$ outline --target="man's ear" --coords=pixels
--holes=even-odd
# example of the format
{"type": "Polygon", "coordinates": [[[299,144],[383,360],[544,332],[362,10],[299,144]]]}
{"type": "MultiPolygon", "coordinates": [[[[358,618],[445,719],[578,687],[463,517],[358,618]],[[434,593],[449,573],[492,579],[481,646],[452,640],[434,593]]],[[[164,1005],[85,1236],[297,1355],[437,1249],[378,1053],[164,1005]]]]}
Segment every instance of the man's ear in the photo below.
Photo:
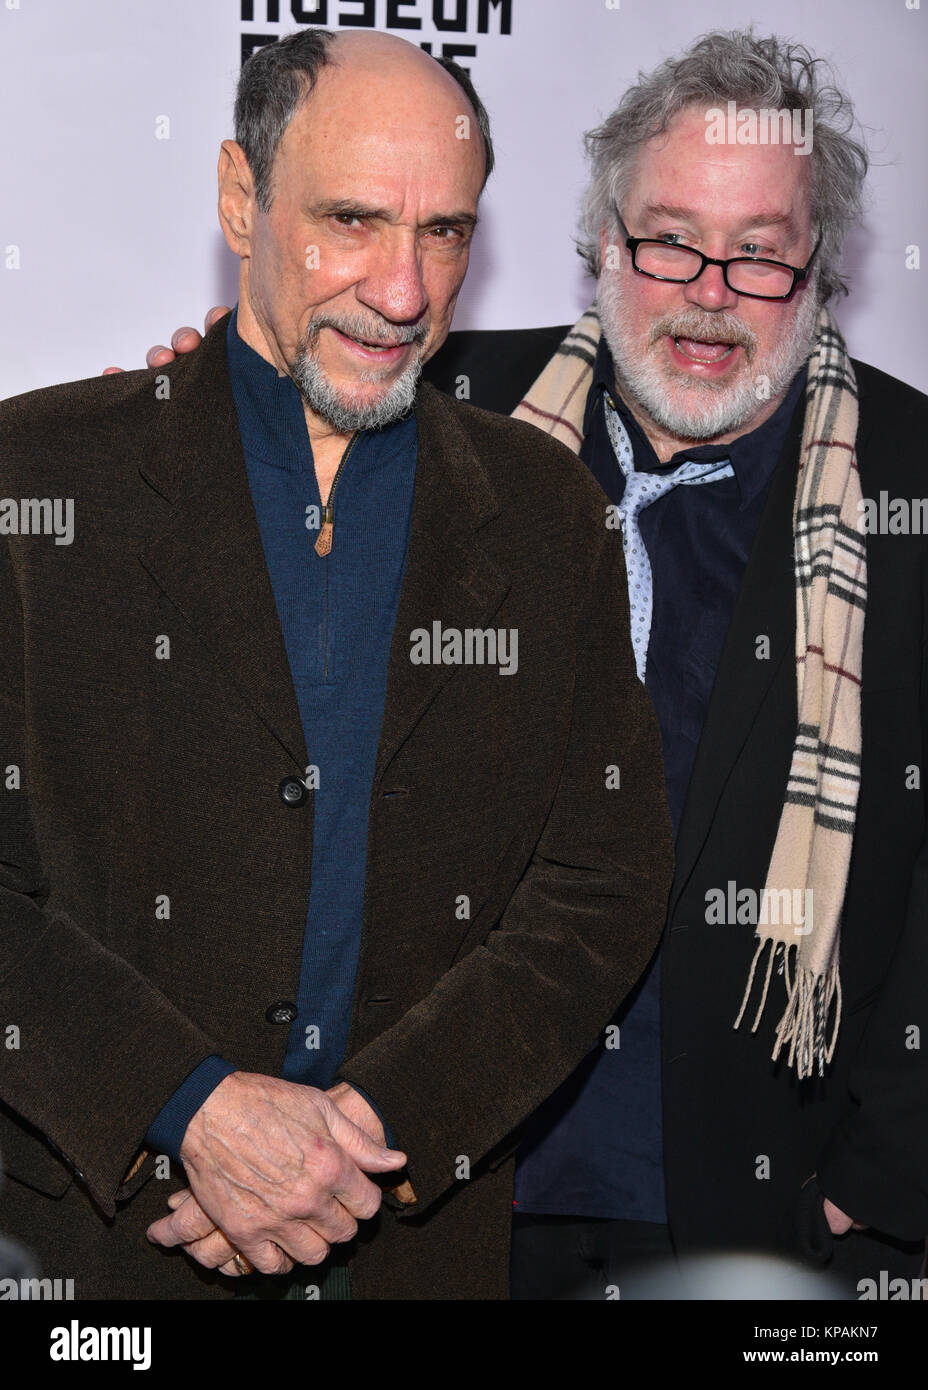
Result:
{"type": "Polygon", "coordinates": [[[217,171],[218,185],[218,215],[223,232],[230,249],[241,258],[249,257],[257,207],[254,194],[254,182],[248,161],[240,145],[232,140],[224,140],[221,145],[217,171]]]}

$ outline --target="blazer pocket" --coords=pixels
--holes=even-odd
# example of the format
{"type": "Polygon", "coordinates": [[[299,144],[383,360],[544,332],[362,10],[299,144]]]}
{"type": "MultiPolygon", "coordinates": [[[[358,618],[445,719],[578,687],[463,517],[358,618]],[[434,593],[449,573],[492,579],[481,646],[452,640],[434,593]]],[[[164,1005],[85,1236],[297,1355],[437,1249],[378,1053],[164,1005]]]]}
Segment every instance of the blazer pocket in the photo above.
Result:
{"type": "Polygon", "coordinates": [[[505,911],[506,907],[521,879],[528,870],[528,864],[522,865],[524,854],[521,843],[524,836],[524,828],[517,828],[512,834],[488,878],[487,892],[474,917],[467,925],[459,941],[449,966],[453,966],[473,949],[484,941],[489,932],[495,928],[505,911]],[[514,868],[521,868],[521,872],[515,881],[514,886],[510,886],[514,868]]]}
{"type": "Polygon", "coordinates": [[[60,1199],[71,1185],[74,1175],[63,1159],[57,1157],[41,1132],[17,1116],[6,1106],[0,1103],[0,1169],[4,1176],[8,1176],[44,1195],[60,1199]]]}

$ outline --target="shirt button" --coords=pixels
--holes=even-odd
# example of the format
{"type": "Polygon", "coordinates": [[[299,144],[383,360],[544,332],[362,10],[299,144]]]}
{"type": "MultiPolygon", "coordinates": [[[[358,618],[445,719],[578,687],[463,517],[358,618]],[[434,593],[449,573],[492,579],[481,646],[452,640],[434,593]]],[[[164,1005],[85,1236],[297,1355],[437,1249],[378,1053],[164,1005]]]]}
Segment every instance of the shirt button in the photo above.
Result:
{"type": "Polygon", "coordinates": [[[297,1007],[290,1001],[282,1000],[274,1003],[267,1008],[265,1017],[268,1022],[274,1024],[289,1024],[297,1017],[297,1007]]]}
{"type": "Polygon", "coordinates": [[[278,791],[281,799],[287,806],[301,806],[308,800],[309,792],[304,782],[298,778],[292,776],[284,778],[279,784],[278,791]]]}

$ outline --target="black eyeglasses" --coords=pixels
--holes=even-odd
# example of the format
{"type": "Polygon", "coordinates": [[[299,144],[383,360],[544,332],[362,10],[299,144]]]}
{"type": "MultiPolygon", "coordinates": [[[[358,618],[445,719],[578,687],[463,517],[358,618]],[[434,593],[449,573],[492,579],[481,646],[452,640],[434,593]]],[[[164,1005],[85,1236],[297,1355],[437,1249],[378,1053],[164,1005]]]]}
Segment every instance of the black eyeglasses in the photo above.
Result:
{"type": "Polygon", "coordinates": [[[821,243],[821,233],[806,265],[800,269],[778,261],[751,257],[739,257],[722,260],[711,258],[693,248],[654,239],[630,237],[616,206],[615,211],[619,227],[632,254],[633,266],[636,271],[651,278],[679,283],[689,283],[697,279],[709,264],[721,267],[726,286],[737,294],[764,299],[784,300],[789,298],[797,283],[805,279],[821,243]]]}

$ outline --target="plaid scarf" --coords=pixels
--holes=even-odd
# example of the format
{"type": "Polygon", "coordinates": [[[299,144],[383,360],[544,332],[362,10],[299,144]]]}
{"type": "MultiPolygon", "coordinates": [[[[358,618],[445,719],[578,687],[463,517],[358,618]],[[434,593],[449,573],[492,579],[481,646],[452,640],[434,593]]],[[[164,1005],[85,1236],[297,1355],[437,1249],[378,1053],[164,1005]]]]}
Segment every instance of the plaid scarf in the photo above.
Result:
{"type": "MultiPolygon", "coordinates": [[[[858,416],[856,382],[843,340],[828,309],[821,309],[808,365],[805,416],[793,513],[798,724],[782,812],[757,916],[756,947],[735,1027],[739,1026],[747,1008],[759,963],[769,947],[765,978],[751,1031],[757,1030],[765,1007],[775,962],[785,985],[786,1005],[776,1031],[772,1060],[788,1045],[788,1063],[800,1078],[821,1074],[834,1053],[841,1013],[839,966],[840,918],[847,882],[860,782],[861,748],[860,693],[866,588],[866,546],[858,528],[861,494],[855,451],[858,416]]],[[[579,453],[587,401],[601,329],[597,312],[591,308],[579,319],[514,412],[579,453]]]]}

